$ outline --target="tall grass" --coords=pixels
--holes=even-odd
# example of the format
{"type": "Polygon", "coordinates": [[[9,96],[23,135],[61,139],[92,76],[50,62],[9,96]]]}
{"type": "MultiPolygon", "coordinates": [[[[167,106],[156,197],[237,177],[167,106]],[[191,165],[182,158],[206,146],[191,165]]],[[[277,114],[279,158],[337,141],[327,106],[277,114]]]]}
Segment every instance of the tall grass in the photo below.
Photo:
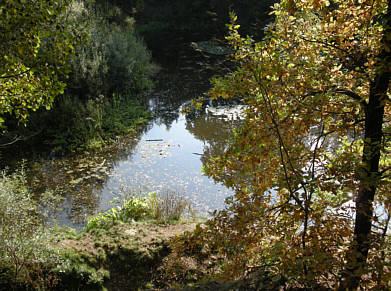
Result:
{"type": "Polygon", "coordinates": [[[182,195],[175,191],[171,190],[165,190],[158,196],[159,198],[152,207],[153,213],[152,215],[155,220],[160,221],[178,221],[185,216],[194,216],[190,201],[182,195]]]}

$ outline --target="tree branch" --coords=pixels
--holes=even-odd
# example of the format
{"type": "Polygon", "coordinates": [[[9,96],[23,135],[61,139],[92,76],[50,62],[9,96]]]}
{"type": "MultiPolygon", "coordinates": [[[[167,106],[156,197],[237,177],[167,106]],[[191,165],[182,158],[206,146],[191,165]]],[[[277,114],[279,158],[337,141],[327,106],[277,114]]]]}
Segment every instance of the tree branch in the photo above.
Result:
{"type": "Polygon", "coordinates": [[[31,71],[31,68],[29,68],[29,69],[23,72],[13,75],[0,76],[0,79],[4,79],[17,77],[30,71],[31,71]]]}
{"type": "Polygon", "coordinates": [[[333,91],[336,93],[343,94],[349,97],[350,97],[356,101],[358,101],[362,106],[366,107],[368,105],[367,102],[356,93],[352,91],[344,89],[343,89],[338,88],[333,91]]]}

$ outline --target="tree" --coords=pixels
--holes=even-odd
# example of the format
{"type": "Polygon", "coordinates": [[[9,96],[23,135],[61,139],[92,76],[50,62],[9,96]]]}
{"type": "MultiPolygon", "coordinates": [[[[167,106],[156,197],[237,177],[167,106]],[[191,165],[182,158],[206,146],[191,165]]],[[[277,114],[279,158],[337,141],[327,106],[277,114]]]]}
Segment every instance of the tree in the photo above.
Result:
{"type": "Polygon", "coordinates": [[[259,265],[290,286],[314,287],[324,285],[342,290],[355,290],[359,284],[379,288],[389,288],[390,272],[385,266],[390,260],[387,230],[390,217],[390,124],[391,12],[391,1],[378,0],[372,1],[284,0],[274,6],[275,21],[267,29],[263,42],[254,42],[250,37],[244,38],[238,34],[236,20],[233,15],[228,39],[235,49],[233,59],[238,65],[237,70],[223,77],[215,78],[213,87],[209,94],[210,98],[241,96],[248,107],[244,124],[236,132],[229,149],[221,156],[214,158],[206,168],[206,174],[236,190],[234,197],[230,198],[226,209],[217,213],[204,230],[200,230],[195,237],[222,251],[230,259],[225,268],[226,273],[237,274],[250,267],[259,265]]]}
{"type": "Polygon", "coordinates": [[[29,110],[36,110],[43,105],[48,109],[56,96],[64,91],[65,84],[59,79],[68,72],[68,61],[73,49],[72,39],[77,33],[68,29],[65,11],[70,2],[69,0],[32,1],[20,0],[0,0],[0,7],[0,126],[4,127],[5,116],[14,115],[19,120],[26,122],[29,110]]]}

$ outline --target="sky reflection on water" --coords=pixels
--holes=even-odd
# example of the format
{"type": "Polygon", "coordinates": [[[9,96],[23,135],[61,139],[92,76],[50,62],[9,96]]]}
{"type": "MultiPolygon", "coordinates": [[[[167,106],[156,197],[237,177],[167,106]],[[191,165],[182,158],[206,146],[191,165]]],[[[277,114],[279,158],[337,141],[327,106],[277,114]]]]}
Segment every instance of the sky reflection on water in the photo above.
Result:
{"type": "MultiPolygon", "coordinates": [[[[186,118],[181,114],[178,119],[172,123],[169,129],[163,124],[159,125],[155,123],[149,131],[145,133],[131,155],[127,158],[117,162],[115,167],[110,174],[110,178],[101,190],[99,207],[102,211],[111,207],[109,202],[120,193],[121,189],[133,193],[160,192],[166,190],[173,190],[191,200],[195,208],[203,212],[223,208],[225,197],[232,195],[232,191],[221,185],[215,184],[213,180],[203,175],[201,170],[202,164],[201,159],[204,149],[210,143],[198,139],[186,129],[186,118]]],[[[214,128],[216,132],[222,128],[214,128]]],[[[211,130],[210,126],[207,130],[211,130]]]]}

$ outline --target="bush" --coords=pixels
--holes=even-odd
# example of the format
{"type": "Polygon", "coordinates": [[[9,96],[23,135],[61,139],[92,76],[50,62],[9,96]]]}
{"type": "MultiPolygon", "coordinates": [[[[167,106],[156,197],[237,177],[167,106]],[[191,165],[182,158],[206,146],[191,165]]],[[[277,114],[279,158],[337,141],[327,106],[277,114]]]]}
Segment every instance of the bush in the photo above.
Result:
{"type": "Polygon", "coordinates": [[[99,96],[99,94],[106,94],[110,85],[105,81],[108,71],[108,67],[105,50],[105,43],[109,30],[109,26],[93,5],[87,5],[80,1],[73,1],[68,11],[68,17],[76,23],[83,22],[84,34],[88,36],[86,41],[78,43],[75,47],[76,58],[70,60],[72,65],[72,70],[69,78],[66,82],[67,86],[66,90],[67,94],[77,96],[82,99],[86,99],[99,96]]]}
{"type": "Polygon", "coordinates": [[[44,222],[39,203],[33,198],[30,191],[26,185],[26,180],[23,168],[8,177],[3,171],[0,178],[0,283],[0,289],[6,286],[14,288],[18,287],[27,286],[35,288],[44,288],[52,286],[56,284],[56,278],[49,273],[50,266],[59,265],[60,259],[54,250],[47,245],[47,236],[48,232],[44,229],[44,222]]]}
{"type": "Polygon", "coordinates": [[[72,72],[71,77],[67,82],[67,90],[68,94],[79,96],[81,99],[95,98],[101,95],[109,97],[114,93],[130,93],[134,94],[151,87],[152,83],[149,78],[149,74],[151,70],[150,55],[142,41],[135,35],[134,28],[134,20],[130,19],[123,25],[118,25],[107,21],[111,10],[104,12],[99,11],[94,5],[84,5],[82,2],[74,1],[69,12],[71,16],[76,22],[83,21],[85,33],[89,36],[89,41],[80,43],[75,48],[77,58],[72,61],[72,72]]]}
{"type": "Polygon", "coordinates": [[[152,83],[149,77],[151,69],[150,56],[145,46],[135,35],[132,27],[125,27],[115,26],[111,25],[111,31],[105,43],[106,49],[106,57],[108,61],[108,77],[107,82],[111,85],[110,92],[128,93],[131,92],[139,92],[143,90],[151,88],[152,83]]]}
{"type": "Polygon", "coordinates": [[[99,147],[112,138],[128,132],[133,126],[146,121],[149,116],[140,99],[140,92],[151,87],[153,82],[148,78],[151,70],[150,55],[142,41],[136,35],[133,28],[135,21],[131,18],[119,25],[107,20],[112,14],[113,9],[104,10],[95,5],[93,1],[83,1],[73,0],[64,16],[68,23],[67,29],[71,31],[77,31],[81,40],[75,46],[75,58],[69,60],[71,69],[68,79],[61,80],[67,84],[64,94],[56,99],[51,111],[41,110],[32,113],[29,122],[28,128],[19,125],[16,120],[7,120],[10,131],[17,131],[23,136],[35,137],[34,141],[40,144],[44,141],[55,154],[60,154],[99,147]]]}
{"type": "Polygon", "coordinates": [[[150,114],[138,100],[124,95],[115,94],[112,99],[108,99],[101,95],[97,98],[89,100],[85,102],[74,96],[63,96],[60,102],[52,111],[47,113],[46,116],[41,115],[41,123],[45,118],[47,124],[53,124],[56,126],[49,126],[43,133],[48,144],[50,145],[52,152],[59,153],[69,151],[73,152],[86,149],[91,150],[101,147],[108,141],[115,138],[119,135],[130,132],[136,126],[144,123],[149,120],[150,114]]]}
{"type": "Polygon", "coordinates": [[[73,1],[67,13],[69,18],[76,23],[80,22],[85,34],[89,36],[87,41],[79,43],[75,48],[76,59],[71,60],[72,69],[65,93],[62,97],[58,98],[52,111],[47,113],[41,112],[36,116],[40,125],[45,128],[42,135],[53,152],[58,153],[88,149],[92,149],[102,146],[104,142],[118,135],[126,133],[135,125],[146,121],[149,115],[138,100],[137,95],[143,90],[151,88],[152,82],[149,78],[149,73],[151,69],[150,55],[142,41],[136,36],[133,28],[134,22],[130,20],[122,25],[110,23],[106,20],[110,11],[103,12],[94,5],[79,1],[73,1]]]}
{"type": "Polygon", "coordinates": [[[49,126],[44,133],[45,137],[53,152],[61,152],[66,150],[73,151],[80,149],[92,140],[96,139],[101,140],[101,131],[103,111],[104,109],[102,104],[97,100],[90,100],[85,103],[76,97],[67,96],[63,96],[58,106],[57,106],[45,116],[47,120],[48,124],[53,124],[53,126],[49,126]]]}
{"type": "Polygon", "coordinates": [[[156,204],[155,200],[157,200],[156,193],[150,193],[144,197],[135,197],[131,196],[124,199],[121,206],[114,207],[103,213],[97,215],[89,220],[85,228],[86,231],[99,228],[106,228],[111,226],[119,222],[128,222],[140,220],[142,218],[147,218],[151,212],[151,206],[156,204]]]}

